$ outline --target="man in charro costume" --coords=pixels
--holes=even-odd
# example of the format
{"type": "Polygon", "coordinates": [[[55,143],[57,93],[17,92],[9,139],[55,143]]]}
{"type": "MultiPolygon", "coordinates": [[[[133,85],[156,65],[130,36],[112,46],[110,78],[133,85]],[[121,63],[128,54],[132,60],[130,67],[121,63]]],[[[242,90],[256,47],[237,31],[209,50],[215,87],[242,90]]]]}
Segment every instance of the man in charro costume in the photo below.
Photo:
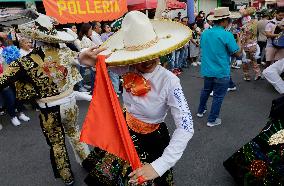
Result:
{"type": "Polygon", "coordinates": [[[60,48],[59,43],[73,42],[76,38],[68,33],[57,31],[54,27],[55,20],[45,15],[40,15],[37,19],[31,22],[19,26],[19,29],[23,35],[31,38],[42,45],[36,48],[29,54],[11,63],[7,69],[0,77],[0,90],[12,83],[16,82],[17,99],[24,100],[35,99],[40,107],[40,124],[44,135],[45,135],[47,143],[50,147],[50,157],[55,177],[63,180],[66,185],[72,185],[74,181],[69,159],[65,144],[65,134],[67,134],[74,151],[78,163],[80,163],[89,155],[89,150],[86,144],[79,142],[79,126],[77,125],[78,109],[76,102],[77,98],[91,100],[91,95],[86,95],[73,91],[74,85],[82,79],[76,67],[78,62],[77,58],[86,65],[91,64],[96,58],[96,54],[101,51],[89,49],[79,54],[70,50],[69,48],[60,48]]]}

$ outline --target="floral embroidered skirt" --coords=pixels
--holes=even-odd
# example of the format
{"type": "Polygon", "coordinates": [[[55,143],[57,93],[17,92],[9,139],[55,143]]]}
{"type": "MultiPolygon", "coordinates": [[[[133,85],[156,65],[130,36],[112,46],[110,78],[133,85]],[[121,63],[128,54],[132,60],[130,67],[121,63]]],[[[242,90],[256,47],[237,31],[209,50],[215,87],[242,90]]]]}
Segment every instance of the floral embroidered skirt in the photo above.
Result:
{"type": "MultiPolygon", "coordinates": [[[[129,164],[123,160],[98,148],[94,148],[88,157],[83,161],[82,165],[89,173],[85,179],[85,183],[90,186],[127,186],[129,180],[128,176],[132,170],[129,164]]],[[[168,146],[170,139],[169,133],[165,123],[160,123],[159,128],[151,133],[146,134],[142,134],[135,132],[129,128],[130,135],[133,141],[138,154],[142,163],[150,163],[152,162],[161,156],[165,148],[168,146]]],[[[173,175],[172,170],[169,170],[161,177],[156,178],[156,179],[143,184],[149,186],[173,186],[173,175]]]]}
{"type": "Polygon", "coordinates": [[[238,185],[243,185],[247,186],[251,185],[260,186],[284,186],[284,117],[283,113],[284,107],[284,97],[277,99],[273,101],[272,107],[270,115],[270,119],[267,124],[258,135],[245,145],[236,152],[223,163],[228,172],[232,175],[238,185]]]}

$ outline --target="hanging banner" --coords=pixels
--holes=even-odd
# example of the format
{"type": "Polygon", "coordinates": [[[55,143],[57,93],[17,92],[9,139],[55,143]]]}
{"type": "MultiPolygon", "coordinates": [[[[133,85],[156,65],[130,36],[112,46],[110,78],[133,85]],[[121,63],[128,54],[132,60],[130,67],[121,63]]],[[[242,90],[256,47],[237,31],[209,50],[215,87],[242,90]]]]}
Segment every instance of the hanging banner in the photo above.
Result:
{"type": "Polygon", "coordinates": [[[71,23],[77,23],[93,21],[111,21],[116,19],[124,15],[127,11],[127,0],[43,0],[44,8],[45,6],[46,15],[56,18],[58,22],[62,24],[71,23]]]}

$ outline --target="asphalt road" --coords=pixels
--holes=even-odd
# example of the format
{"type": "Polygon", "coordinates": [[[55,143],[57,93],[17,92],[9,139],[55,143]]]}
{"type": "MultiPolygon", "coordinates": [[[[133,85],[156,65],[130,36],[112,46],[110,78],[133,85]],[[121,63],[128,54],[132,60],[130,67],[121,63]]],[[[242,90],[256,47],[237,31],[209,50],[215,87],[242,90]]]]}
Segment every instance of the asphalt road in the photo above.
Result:
{"type": "MultiPolygon", "coordinates": [[[[199,119],[195,116],[199,102],[200,91],[203,85],[203,81],[199,74],[199,67],[189,67],[180,77],[184,92],[193,115],[195,133],[181,159],[175,166],[175,180],[176,186],[234,186],[235,184],[231,176],[227,173],[222,164],[224,161],[243,145],[255,136],[266,123],[271,105],[271,101],[280,96],[266,80],[243,82],[241,74],[241,70],[232,70],[233,79],[237,85],[237,91],[228,93],[223,103],[221,113],[222,125],[216,127],[210,128],[206,126],[206,118],[199,119]]],[[[49,151],[39,125],[38,112],[29,110],[25,113],[31,117],[31,121],[18,127],[14,127],[7,116],[1,116],[0,120],[4,127],[0,134],[0,186],[60,186],[64,185],[60,179],[54,179],[49,158],[49,151]]],[[[67,143],[73,171],[75,175],[75,186],[85,186],[83,180],[87,173],[75,162],[74,155],[68,142],[67,143]]],[[[83,121],[88,108],[88,102],[82,101],[78,103],[80,108],[79,124],[81,125],[83,121]]],[[[173,121],[169,113],[166,122],[171,131],[174,127],[173,121]]],[[[211,106],[211,97],[208,105],[211,106]]]]}

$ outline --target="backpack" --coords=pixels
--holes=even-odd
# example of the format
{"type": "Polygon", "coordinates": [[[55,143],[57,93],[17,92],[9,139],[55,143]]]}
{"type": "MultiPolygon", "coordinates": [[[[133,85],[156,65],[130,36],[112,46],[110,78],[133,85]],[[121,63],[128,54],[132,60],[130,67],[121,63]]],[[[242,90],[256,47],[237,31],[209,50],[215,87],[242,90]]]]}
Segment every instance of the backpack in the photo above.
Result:
{"type": "MultiPolygon", "coordinates": [[[[277,25],[275,29],[274,30],[273,34],[279,34],[279,36],[275,38],[272,39],[272,45],[276,48],[284,48],[284,34],[281,28],[277,25]]],[[[272,21],[270,22],[273,23],[275,26],[276,24],[276,23],[272,21]]]]}

